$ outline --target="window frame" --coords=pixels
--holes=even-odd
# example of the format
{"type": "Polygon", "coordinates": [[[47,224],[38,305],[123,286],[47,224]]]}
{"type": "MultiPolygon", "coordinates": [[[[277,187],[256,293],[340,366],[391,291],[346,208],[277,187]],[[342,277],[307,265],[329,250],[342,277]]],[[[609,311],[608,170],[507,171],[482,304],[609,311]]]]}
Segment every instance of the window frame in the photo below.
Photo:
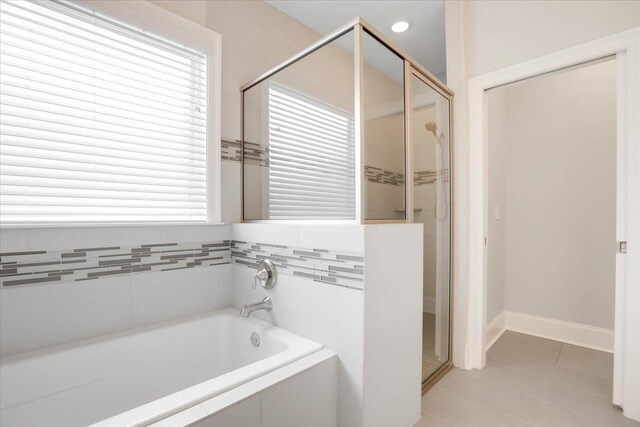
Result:
{"type": "Polygon", "coordinates": [[[205,221],[162,221],[64,222],[0,224],[0,229],[63,228],[82,227],[162,226],[191,225],[209,225],[222,224],[221,209],[221,101],[222,84],[221,80],[222,38],[220,34],[210,29],[146,1],[108,2],[97,0],[66,0],[65,3],[103,17],[139,31],[145,32],[204,53],[207,57],[206,130],[206,178],[207,188],[206,197],[207,215],[205,221]]]}

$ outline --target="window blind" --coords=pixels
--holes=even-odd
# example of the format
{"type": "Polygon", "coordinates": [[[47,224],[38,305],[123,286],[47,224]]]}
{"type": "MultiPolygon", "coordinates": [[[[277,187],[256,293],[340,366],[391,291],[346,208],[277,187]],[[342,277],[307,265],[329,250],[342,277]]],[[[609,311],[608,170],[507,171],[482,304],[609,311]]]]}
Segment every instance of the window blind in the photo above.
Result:
{"type": "Polygon", "coordinates": [[[269,89],[269,219],[355,219],[355,182],[354,129],[353,116],[345,112],[279,85],[271,83],[269,89]]]}
{"type": "Polygon", "coordinates": [[[1,1],[0,6],[0,221],[5,224],[21,223],[132,222],[207,221],[207,196],[206,55],[199,53],[59,1],[1,1]]]}

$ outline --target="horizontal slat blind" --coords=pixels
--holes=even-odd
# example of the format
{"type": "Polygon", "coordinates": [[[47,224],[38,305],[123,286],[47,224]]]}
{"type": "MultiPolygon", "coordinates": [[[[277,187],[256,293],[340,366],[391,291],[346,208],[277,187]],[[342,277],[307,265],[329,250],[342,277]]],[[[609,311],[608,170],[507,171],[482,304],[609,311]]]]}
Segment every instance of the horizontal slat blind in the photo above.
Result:
{"type": "Polygon", "coordinates": [[[207,220],[206,56],[58,1],[19,1],[0,1],[0,221],[4,224],[99,222],[155,222],[174,221],[203,222],[207,220]]]}
{"type": "Polygon", "coordinates": [[[355,210],[354,124],[352,115],[271,82],[269,89],[269,219],[355,219],[355,210]]]}

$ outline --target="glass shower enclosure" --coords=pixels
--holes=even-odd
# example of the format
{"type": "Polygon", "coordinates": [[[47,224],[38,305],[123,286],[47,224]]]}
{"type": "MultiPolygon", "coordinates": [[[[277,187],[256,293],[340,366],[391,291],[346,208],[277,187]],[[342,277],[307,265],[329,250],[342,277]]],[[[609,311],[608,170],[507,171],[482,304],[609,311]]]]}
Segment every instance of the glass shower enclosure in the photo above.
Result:
{"type": "Polygon", "coordinates": [[[451,222],[451,156],[453,92],[364,20],[357,18],[242,87],[242,132],[243,222],[346,223],[360,224],[383,223],[424,223],[423,382],[425,388],[450,368],[451,222]]]}

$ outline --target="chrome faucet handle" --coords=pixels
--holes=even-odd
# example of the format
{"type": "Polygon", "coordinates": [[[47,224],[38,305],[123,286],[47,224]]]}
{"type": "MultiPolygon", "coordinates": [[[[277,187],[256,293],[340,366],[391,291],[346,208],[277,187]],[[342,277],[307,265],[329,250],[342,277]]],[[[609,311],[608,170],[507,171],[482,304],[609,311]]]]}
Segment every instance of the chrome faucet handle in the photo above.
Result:
{"type": "Polygon", "coordinates": [[[261,282],[268,280],[269,276],[269,272],[265,269],[263,268],[258,271],[253,277],[254,278],[253,285],[252,284],[253,289],[256,289],[258,281],[259,282],[263,283],[261,282]]]}
{"type": "Polygon", "coordinates": [[[255,290],[258,282],[264,289],[270,289],[274,287],[277,280],[277,273],[275,264],[271,260],[264,258],[258,265],[258,269],[256,273],[253,277],[254,280],[252,286],[255,290]]]}

